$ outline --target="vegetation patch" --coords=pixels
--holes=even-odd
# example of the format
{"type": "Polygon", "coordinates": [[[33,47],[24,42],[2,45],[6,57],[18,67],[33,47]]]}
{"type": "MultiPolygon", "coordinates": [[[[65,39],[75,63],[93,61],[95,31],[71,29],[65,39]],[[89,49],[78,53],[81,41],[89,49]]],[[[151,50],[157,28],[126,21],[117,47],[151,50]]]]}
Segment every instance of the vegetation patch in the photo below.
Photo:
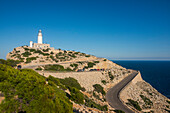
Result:
{"type": "Polygon", "coordinates": [[[43,49],[43,52],[47,52],[51,49],[48,48],[47,49],[43,49]]]}
{"type": "Polygon", "coordinates": [[[88,68],[92,68],[95,64],[96,66],[96,64],[92,62],[88,62],[88,68]]]}
{"type": "Polygon", "coordinates": [[[50,75],[47,79],[48,80],[48,84],[54,85],[53,84],[53,83],[61,88],[61,89],[66,90],[68,88],[64,87],[66,86],[60,83],[60,79],[54,77],[50,75]]]}
{"type": "Polygon", "coordinates": [[[33,54],[29,53],[31,52],[26,51],[26,52],[21,54],[25,57],[28,57],[33,54]]]}
{"type": "Polygon", "coordinates": [[[114,110],[114,112],[119,113],[126,113],[124,111],[120,110],[114,110]]]}
{"type": "Polygon", "coordinates": [[[91,99],[86,96],[85,97],[85,105],[88,107],[94,108],[98,109],[102,111],[107,111],[108,110],[107,105],[101,106],[101,105],[96,103],[91,99]]]}
{"type": "Polygon", "coordinates": [[[44,68],[45,70],[50,71],[65,71],[64,67],[61,65],[53,64],[55,65],[46,65],[44,68]]]}
{"type": "Polygon", "coordinates": [[[30,49],[28,48],[24,48],[25,51],[28,51],[30,49]]]}
{"type": "Polygon", "coordinates": [[[168,100],[165,101],[170,104],[170,101],[168,100]]]}
{"type": "Polygon", "coordinates": [[[142,110],[137,101],[131,100],[133,99],[128,99],[129,103],[127,104],[131,105],[136,109],[140,111],[142,110]]]}
{"type": "Polygon", "coordinates": [[[45,78],[34,71],[29,69],[26,69],[18,70],[6,65],[0,64],[0,88],[5,97],[5,99],[0,105],[0,112],[3,113],[17,113],[21,112],[26,113],[40,113],[45,112],[43,113],[48,113],[49,111],[53,113],[61,113],[59,112],[66,113],[72,113],[73,111],[73,106],[69,99],[66,95],[64,91],[58,88],[57,87],[52,81],[53,85],[49,84],[46,84],[46,82],[45,78]]]}
{"type": "Polygon", "coordinates": [[[103,87],[99,84],[95,84],[94,86],[93,84],[94,90],[95,91],[99,92],[97,93],[102,93],[104,96],[106,94],[104,90],[103,91],[103,87]]]}
{"type": "Polygon", "coordinates": [[[30,62],[37,59],[37,57],[36,57],[31,57],[27,58],[25,63],[32,63],[30,62]]]}
{"type": "Polygon", "coordinates": [[[149,106],[153,105],[152,101],[150,99],[143,95],[140,95],[140,96],[145,103],[147,105],[151,105],[149,106]]]}
{"type": "Polygon", "coordinates": [[[105,86],[107,82],[106,81],[106,80],[103,80],[101,81],[105,86]]]}
{"type": "Polygon", "coordinates": [[[84,104],[84,96],[77,88],[73,87],[68,87],[69,91],[70,91],[71,95],[69,96],[71,100],[79,104],[84,104]]]}
{"type": "Polygon", "coordinates": [[[108,72],[109,77],[111,81],[115,78],[114,77],[111,72],[108,72]]]}
{"type": "Polygon", "coordinates": [[[90,57],[90,55],[85,55],[85,57],[90,57]]]}
{"type": "Polygon", "coordinates": [[[43,68],[39,67],[34,70],[43,70],[41,69],[43,68]]]}
{"type": "Polygon", "coordinates": [[[33,49],[30,49],[30,52],[35,52],[37,50],[33,49]]]}
{"type": "Polygon", "coordinates": [[[57,60],[56,60],[51,54],[50,58],[57,63],[59,61],[57,60]]]}
{"type": "Polygon", "coordinates": [[[18,65],[16,64],[18,64],[22,61],[9,59],[8,60],[0,59],[0,64],[5,64],[13,67],[16,66],[18,65]]]}
{"type": "Polygon", "coordinates": [[[94,63],[99,63],[99,61],[94,61],[94,63]]]}
{"type": "Polygon", "coordinates": [[[68,78],[60,79],[59,79],[61,83],[67,87],[74,87],[80,90],[83,88],[81,87],[77,80],[71,77],[68,78]]]}
{"type": "Polygon", "coordinates": [[[50,54],[46,53],[45,53],[40,50],[36,50],[35,52],[34,50],[34,53],[38,53],[43,55],[44,56],[48,56],[50,54]]]}

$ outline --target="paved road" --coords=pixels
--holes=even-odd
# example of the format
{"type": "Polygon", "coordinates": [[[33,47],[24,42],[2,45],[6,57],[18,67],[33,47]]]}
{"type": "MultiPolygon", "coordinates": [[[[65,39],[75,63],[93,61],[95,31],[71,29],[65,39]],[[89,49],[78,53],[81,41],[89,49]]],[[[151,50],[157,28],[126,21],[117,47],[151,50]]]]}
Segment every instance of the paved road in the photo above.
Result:
{"type": "Polygon", "coordinates": [[[111,106],[112,107],[116,109],[122,110],[126,113],[134,113],[133,111],[128,108],[120,101],[119,94],[122,89],[138,74],[138,72],[135,72],[134,70],[134,72],[125,78],[120,82],[116,85],[110,89],[109,90],[106,95],[106,99],[107,101],[111,106]]]}
{"type": "MultiPolygon", "coordinates": [[[[77,63],[78,61],[66,61],[68,62],[63,62],[55,63],[51,63],[43,64],[45,63],[40,64],[36,64],[32,65],[33,64],[28,65],[30,64],[26,65],[23,65],[22,68],[23,69],[27,68],[32,69],[38,66],[52,65],[57,64],[64,64],[73,63],[77,63]]],[[[95,61],[99,60],[99,58],[91,60],[88,60],[88,62],[95,61]]],[[[87,62],[87,60],[83,61],[79,61],[81,62],[87,62]]]]}

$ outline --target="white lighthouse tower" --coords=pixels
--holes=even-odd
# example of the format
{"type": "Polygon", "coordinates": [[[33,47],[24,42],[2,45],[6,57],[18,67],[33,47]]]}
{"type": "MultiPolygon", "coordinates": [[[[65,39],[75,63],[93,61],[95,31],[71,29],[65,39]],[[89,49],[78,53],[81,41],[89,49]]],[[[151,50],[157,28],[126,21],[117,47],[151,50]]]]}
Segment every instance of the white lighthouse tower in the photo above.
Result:
{"type": "Polygon", "coordinates": [[[41,44],[42,44],[42,35],[41,30],[39,30],[38,37],[38,43],[41,44]]]}
{"type": "MultiPolygon", "coordinates": [[[[41,30],[39,30],[38,35],[38,43],[33,43],[33,41],[30,41],[30,46],[31,48],[40,49],[44,49],[51,48],[50,45],[51,44],[43,44],[42,38],[42,34],[41,30]]],[[[53,49],[53,48],[52,47],[52,49],[53,49]]]]}

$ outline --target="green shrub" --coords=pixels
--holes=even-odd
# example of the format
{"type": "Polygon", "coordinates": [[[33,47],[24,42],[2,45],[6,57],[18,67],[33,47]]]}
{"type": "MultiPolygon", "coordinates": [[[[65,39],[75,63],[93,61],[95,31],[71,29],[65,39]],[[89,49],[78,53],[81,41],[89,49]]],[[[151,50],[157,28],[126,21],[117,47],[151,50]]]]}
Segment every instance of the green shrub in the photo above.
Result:
{"type": "Polygon", "coordinates": [[[70,97],[71,100],[79,104],[84,104],[84,96],[77,88],[73,87],[68,87],[71,94],[70,97]]]}
{"type": "Polygon", "coordinates": [[[153,105],[152,101],[148,98],[143,95],[140,95],[141,99],[142,98],[146,105],[153,105]]]}
{"type": "Polygon", "coordinates": [[[99,63],[99,61],[94,61],[94,63],[99,63]]]}
{"type": "Polygon", "coordinates": [[[0,64],[5,64],[13,67],[16,66],[18,65],[16,64],[18,64],[22,61],[9,59],[8,60],[0,59],[0,64]]]}
{"type": "Polygon", "coordinates": [[[55,86],[57,85],[52,85],[46,84],[45,78],[34,71],[29,69],[23,69],[19,71],[9,66],[0,64],[0,88],[5,97],[5,100],[1,103],[0,108],[0,112],[3,113],[16,113],[20,112],[35,113],[49,113],[47,112],[56,113],[60,113],[58,112],[67,113],[72,113],[73,111],[73,106],[66,95],[65,92],[60,89],[55,86]]]}
{"type": "Polygon", "coordinates": [[[61,84],[59,79],[54,77],[50,75],[47,79],[49,83],[47,83],[52,85],[53,84],[49,81],[51,81],[62,89],[64,90],[68,89],[62,84],[61,84]]]}
{"type": "Polygon", "coordinates": [[[103,80],[101,81],[105,86],[107,82],[106,81],[106,80],[103,80]]]}
{"type": "Polygon", "coordinates": [[[113,110],[117,113],[126,113],[124,111],[120,110],[113,110]]]}
{"type": "Polygon", "coordinates": [[[19,53],[21,51],[16,51],[16,53],[19,53]]]}
{"type": "Polygon", "coordinates": [[[43,49],[43,52],[47,52],[51,49],[48,48],[47,49],[43,49]]]}
{"type": "Polygon", "coordinates": [[[48,56],[49,54],[48,53],[44,53],[40,50],[36,50],[35,52],[34,50],[34,53],[38,53],[43,55],[44,56],[48,56]]]}
{"type": "Polygon", "coordinates": [[[105,61],[107,61],[107,59],[102,60],[105,61]]]}
{"type": "Polygon", "coordinates": [[[133,99],[128,99],[130,105],[131,105],[135,108],[140,111],[142,110],[137,101],[131,100],[133,99]]]}
{"type": "Polygon", "coordinates": [[[60,79],[60,82],[64,85],[68,87],[74,87],[80,90],[82,89],[82,88],[76,79],[69,77],[70,78],[60,79]]]}
{"type": "Polygon", "coordinates": [[[52,71],[65,71],[64,67],[61,65],[53,64],[55,65],[47,65],[43,68],[45,68],[45,70],[52,71]]]}
{"type": "Polygon", "coordinates": [[[26,51],[27,52],[21,54],[25,57],[29,57],[27,56],[33,55],[31,53],[26,51]]]}
{"type": "Polygon", "coordinates": [[[34,70],[43,70],[41,69],[43,68],[39,67],[34,70]]]}
{"type": "Polygon", "coordinates": [[[103,91],[103,87],[99,84],[95,84],[94,86],[93,84],[94,90],[95,92],[96,90],[99,94],[99,92],[103,94],[104,96],[106,94],[104,90],[103,91]]]}
{"type": "Polygon", "coordinates": [[[90,57],[90,55],[85,55],[85,57],[90,57]]]}
{"type": "Polygon", "coordinates": [[[91,99],[89,99],[86,95],[85,98],[85,106],[98,109],[102,111],[107,111],[108,110],[107,105],[101,106],[101,105],[96,103],[91,99]]]}
{"type": "Polygon", "coordinates": [[[25,51],[28,51],[30,49],[28,48],[24,48],[25,51]]]}
{"type": "Polygon", "coordinates": [[[33,49],[30,49],[30,52],[35,52],[37,50],[33,49]]]}
{"type": "Polygon", "coordinates": [[[28,58],[27,58],[25,63],[30,63],[32,61],[37,59],[37,57],[30,57],[28,58]]]}
{"type": "Polygon", "coordinates": [[[111,72],[108,72],[109,77],[111,81],[115,78],[114,77],[111,72]]]}
{"type": "Polygon", "coordinates": [[[53,54],[55,53],[51,51],[51,53],[49,54],[53,54]]]}
{"type": "Polygon", "coordinates": [[[79,54],[81,52],[76,52],[73,54],[79,54]]]}
{"type": "Polygon", "coordinates": [[[170,104],[170,101],[168,100],[165,101],[170,104]]]}
{"type": "Polygon", "coordinates": [[[88,62],[88,68],[91,68],[95,65],[97,64],[90,62],[88,62]]]}
{"type": "Polygon", "coordinates": [[[51,54],[50,58],[57,63],[59,61],[57,60],[56,60],[51,54]]]}

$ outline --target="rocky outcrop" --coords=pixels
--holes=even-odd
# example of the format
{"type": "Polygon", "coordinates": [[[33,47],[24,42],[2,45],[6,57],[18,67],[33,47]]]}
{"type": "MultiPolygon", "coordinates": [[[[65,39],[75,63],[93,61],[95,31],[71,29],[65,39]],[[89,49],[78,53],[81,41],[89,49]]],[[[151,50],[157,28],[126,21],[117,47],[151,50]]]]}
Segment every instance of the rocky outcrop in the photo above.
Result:
{"type": "MultiPolygon", "coordinates": [[[[120,96],[121,100],[129,107],[136,110],[132,105],[128,104],[129,103],[128,99],[130,99],[136,101],[138,103],[142,110],[142,112],[146,112],[163,113],[168,113],[170,109],[169,110],[169,105],[167,101],[169,101],[169,99],[160,93],[148,83],[143,80],[140,73],[131,81],[131,83],[126,86],[127,87],[122,90],[124,91],[121,91],[120,96]]],[[[138,112],[140,112],[139,110],[138,112]]]]}

